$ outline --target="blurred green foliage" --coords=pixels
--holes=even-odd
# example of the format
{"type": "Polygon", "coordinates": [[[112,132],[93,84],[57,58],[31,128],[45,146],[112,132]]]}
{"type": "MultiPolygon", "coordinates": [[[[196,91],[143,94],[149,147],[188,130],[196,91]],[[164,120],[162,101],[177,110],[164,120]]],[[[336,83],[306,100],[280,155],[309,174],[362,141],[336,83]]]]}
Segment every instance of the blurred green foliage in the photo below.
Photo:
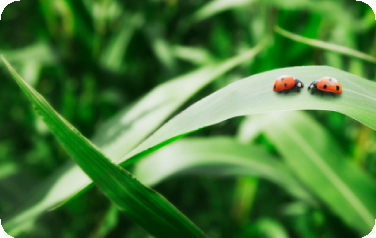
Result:
{"type": "MultiPolygon", "coordinates": [[[[329,65],[374,81],[376,76],[374,63],[291,40],[273,30],[276,26],[301,36],[350,48],[376,57],[376,17],[368,5],[354,0],[331,1],[327,0],[227,0],[203,1],[152,0],[146,1],[85,0],[49,0],[30,1],[22,0],[11,4],[4,10],[0,24],[0,51],[16,68],[23,78],[48,100],[57,111],[87,137],[93,137],[100,126],[124,108],[129,108],[151,90],[173,78],[188,74],[200,68],[223,62],[254,47],[266,39],[272,39],[254,59],[245,61],[229,72],[223,71],[215,80],[193,96],[179,110],[234,81],[252,74],[283,67],[306,65],[329,65]]],[[[241,176],[234,178],[219,178],[204,170],[199,176],[183,173],[156,185],[155,189],[181,210],[210,237],[358,237],[365,236],[349,226],[321,202],[311,204],[292,196],[285,188],[258,177],[241,176]]],[[[54,139],[20,92],[5,70],[1,70],[2,85],[0,92],[0,215],[12,212],[32,194],[37,186],[67,165],[70,159],[54,139]]],[[[79,237],[149,237],[144,230],[119,213],[95,187],[87,190],[53,211],[44,213],[33,222],[23,224],[19,237],[79,237]]],[[[323,111],[308,112],[331,136],[343,152],[342,159],[356,165],[376,181],[376,133],[371,129],[341,114],[323,111]]],[[[242,118],[235,118],[196,132],[193,135],[205,138],[218,135],[233,137],[242,133],[242,118]]],[[[263,148],[276,159],[283,157],[285,152],[260,129],[255,130],[251,141],[263,148]]]]}

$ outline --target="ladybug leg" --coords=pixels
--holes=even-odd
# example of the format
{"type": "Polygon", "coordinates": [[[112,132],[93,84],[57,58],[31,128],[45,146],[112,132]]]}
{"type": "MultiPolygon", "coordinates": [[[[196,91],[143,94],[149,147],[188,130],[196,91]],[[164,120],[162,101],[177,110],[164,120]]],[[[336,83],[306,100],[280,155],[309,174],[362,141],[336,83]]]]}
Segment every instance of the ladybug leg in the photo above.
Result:
{"type": "Polygon", "coordinates": [[[335,94],[331,92],[331,94],[334,98],[335,94]]]}
{"type": "Polygon", "coordinates": [[[321,91],[321,96],[323,96],[323,92],[321,90],[320,93],[321,91]]]}
{"type": "Polygon", "coordinates": [[[286,94],[291,90],[287,89],[289,90],[285,90],[285,94],[286,94]]]}

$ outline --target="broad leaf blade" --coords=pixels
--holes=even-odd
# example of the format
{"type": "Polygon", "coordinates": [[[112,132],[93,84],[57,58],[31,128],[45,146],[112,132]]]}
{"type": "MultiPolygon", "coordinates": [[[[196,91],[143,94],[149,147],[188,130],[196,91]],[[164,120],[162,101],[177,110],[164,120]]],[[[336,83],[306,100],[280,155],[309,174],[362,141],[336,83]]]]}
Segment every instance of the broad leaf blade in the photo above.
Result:
{"type": "Polygon", "coordinates": [[[351,117],[376,130],[376,83],[367,80],[355,75],[327,66],[303,66],[278,69],[251,76],[233,83],[219,90],[194,104],[168,122],[163,126],[128,155],[120,160],[128,164],[136,160],[159,147],[158,145],[167,143],[183,135],[204,127],[215,124],[233,117],[245,115],[256,114],[277,111],[300,110],[325,110],[336,111],[351,117]],[[319,93],[313,95],[306,91],[308,85],[312,82],[322,77],[327,75],[338,79],[343,87],[343,94],[334,96],[328,95],[321,96],[319,93]],[[287,94],[276,93],[271,89],[276,78],[287,74],[294,75],[304,83],[305,87],[300,93],[294,92],[287,94]]]}
{"type": "Polygon", "coordinates": [[[140,183],[135,177],[125,170],[114,164],[101,153],[90,141],[85,138],[71,125],[52,109],[42,96],[24,82],[4,58],[3,59],[5,63],[12,74],[16,82],[31,101],[35,108],[42,117],[47,126],[67,152],[81,168],[110,199],[133,220],[139,224],[145,229],[155,236],[160,237],[206,237],[203,233],[171,204],[160,195],[154,191],[140,183]]]}

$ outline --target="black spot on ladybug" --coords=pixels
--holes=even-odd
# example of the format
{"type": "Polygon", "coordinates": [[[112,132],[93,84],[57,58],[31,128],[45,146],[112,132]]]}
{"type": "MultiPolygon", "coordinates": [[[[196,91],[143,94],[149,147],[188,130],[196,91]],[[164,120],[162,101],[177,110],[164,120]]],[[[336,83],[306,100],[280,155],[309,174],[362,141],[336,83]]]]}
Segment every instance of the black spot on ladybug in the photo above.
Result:
{"type": "Polygon", "coordinates": [[[337,87],[336,85],[336,89],[338,92],[340,87],[338,85],[337,87]]]}
{"type": "Polygon", "coordinates": [[[329,81],[332,82],[332,78],[329,78],[329,81]]]}
{"type": "Polygon", "coordinates": [[[274,84],[274,89],[276,89],[276,84],[274,84]]]}
{"type": "Polygon", "coordinates": [[[325,83],[323,87],[325,90],[327,87],[327,85],[325,83]]]}
{"type": "Polygon", "coordinates": [[[284,86],[287,87],[287,83],[284,83],[284,86]]]}
{"type": "Polygon", "coordinates": [[[284,77],[283,78],[282,76],[281,81],[284,81],[284,77]]]}

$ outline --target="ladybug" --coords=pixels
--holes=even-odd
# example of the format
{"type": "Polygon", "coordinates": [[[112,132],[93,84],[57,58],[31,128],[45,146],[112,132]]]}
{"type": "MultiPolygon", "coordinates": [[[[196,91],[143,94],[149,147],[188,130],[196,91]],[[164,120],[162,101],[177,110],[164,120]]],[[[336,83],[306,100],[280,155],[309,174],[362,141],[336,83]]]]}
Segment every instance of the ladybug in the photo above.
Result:
{"type": "Polygon", "coordinates": [[[273,87],[273,91],[285,91],[285,93],[289,92],[290,89],[297,88],[299,92],[299,89],[304,87],[304,84],[298,79],[293,76],[289,75],[284,75],[279,77],[278,77],[275,82],[273,87]]]}
{"type": "Polygon", "coordinates": [[[309,85],[308,90],[313,89],[320,90],[320,91],[322,95],[322,91],[329,92],[333,94],[331,95],[335,95],[332,93],[341,94],[342,92],[342,87],[338,80],[334,79],[336,78],[328,77],[324,77],[320,79],[313,82],[309,85]]]}

